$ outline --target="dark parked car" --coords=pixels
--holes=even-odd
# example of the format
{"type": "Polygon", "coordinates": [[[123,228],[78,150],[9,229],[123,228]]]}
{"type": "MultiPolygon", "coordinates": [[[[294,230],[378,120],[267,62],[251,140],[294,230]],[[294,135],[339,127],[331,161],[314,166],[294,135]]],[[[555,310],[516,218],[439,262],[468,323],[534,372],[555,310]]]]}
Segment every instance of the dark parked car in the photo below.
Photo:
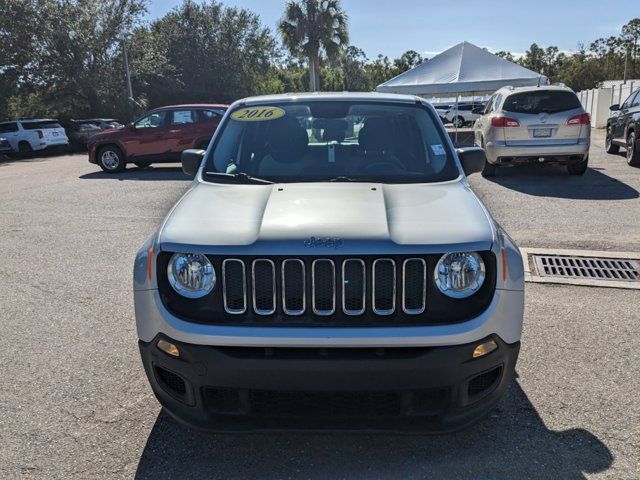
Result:
{"type": "Polygon", "coordinates": [[[92,119],[84,119],[76,120],[72,119],[64,124],[70,144],[75,149],[83,150],[87,148],[88,139],[93,135],[98,132],[109,129],[115,129],[124,127],[125,126],[116,119],[104,118],[96,118],[92,119]]]}
{"type": "Polygon", "coordinates": [[[9,142],[6,138],[0,137],[0,155],[9,153],[13,150],[9,142]]]}
{"type": "Polygon", "coordinates": [[[163,107],[152,110],[123,128],[106,130],[92,135],[88,141],[89,163],[98,164],[105,172],[114,173],[123,171],[128,163],[133,163],[140,167],[145,167],[153,163],[179,162],[182,151],[188,149],[206,149],[209,142],[228,106],[217,104],[195,104],[193,105],[180,105],[163,107]]]}
{"type": "Polygon", "coordinates": [[[612,113],[607,123],[607,127],[605,143],[606,152],[612,154],[618,153],[620,147],[626,148],[626,156],[628,164],[632,166],[640,166],[640,89],[633,92],[624,102],[622,105],[617,104],[611,105],[610,109],[612,113]]]}
{"type": "Polygon", "coordinates": [[[74,149],[81,150],[85,149],[89,138],[96,133],[102,131],[100,127],[91,122],[79,120],[73,120],[64,124],[70,144],[74,149]]]}

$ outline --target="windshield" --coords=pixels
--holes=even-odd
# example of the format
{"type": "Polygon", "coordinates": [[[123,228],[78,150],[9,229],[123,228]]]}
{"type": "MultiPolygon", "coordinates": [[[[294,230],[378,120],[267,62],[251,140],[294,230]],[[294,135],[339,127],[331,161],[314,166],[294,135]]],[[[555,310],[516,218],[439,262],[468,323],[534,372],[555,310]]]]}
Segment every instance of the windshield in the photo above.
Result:
{"type": "Polygon", "coordinates": [[[538,91],[531,91],[510,95],[504,102],[503,110],[516,113],[526,113],[530,114],[549,113],[554,113],[581,108],[580,102],[574,93],[565,91],[542,90],[538,91]]]}
{"type": "Polygon", "coordinates": [[[210,172],[208,180],[218,181],[223,178],[220,173],[235,175],[239,178],[250,176],[280,183],[314,181],[366,181],[386,183],[421,183],[453,180],[460,175],[451,152],[429,111],[417,105],[346,102],[317,102],[273,104],[236,109],[228,118],[207,160],[204,173],[210,172]]]}

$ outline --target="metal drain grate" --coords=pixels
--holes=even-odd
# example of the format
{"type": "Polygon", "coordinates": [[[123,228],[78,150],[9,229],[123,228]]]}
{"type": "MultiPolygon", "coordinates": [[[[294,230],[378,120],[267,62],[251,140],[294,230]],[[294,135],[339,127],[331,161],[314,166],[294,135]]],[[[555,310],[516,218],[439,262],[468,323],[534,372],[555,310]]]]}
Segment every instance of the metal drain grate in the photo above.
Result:
{"type": "Polygon", "coordinates": [[[584,257],[576,256],[546,255],[532,254],[539,275],[543,277],[557,277],[581,279],[587,279],[640,282],[640,262],[636,260],[619,258],[584,257]]]}

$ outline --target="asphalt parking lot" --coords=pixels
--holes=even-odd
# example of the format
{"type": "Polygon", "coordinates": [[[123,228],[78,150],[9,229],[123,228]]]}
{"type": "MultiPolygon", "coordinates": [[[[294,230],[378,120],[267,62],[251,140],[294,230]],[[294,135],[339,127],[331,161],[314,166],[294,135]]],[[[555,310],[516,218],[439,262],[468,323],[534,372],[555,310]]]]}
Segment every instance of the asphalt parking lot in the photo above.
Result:
{"type": "MultiPolygon", "coordinates": [[[[640,292],[632,290],[536,284],[527,284],[524,334],[516,380],[497,410],[481,423],[460,433],[443,436],[412,436],[348,434],[297,434],[207,435],[187,430],[163,415],[147,383],[137,349],[131,289],[132,257],[190,183],[176,165],[144,169],[130,168],[122,175],[107,175],[88,163],[84,154],[0,161],[0,330],[2,373],[0,380],[0,478],[405,478],[505,478],[593,478],[636,479],[639,473],[640,368],[640,292]]],[[[490,181],[474,174],[471,185],[497,219],[522,247],[578,248],[638,252],[640,248],[640,169],[629,167],[623,157],[603,154],[601,132],[594,132],[589,171],[582,177],[571,177],[556,166],[506,170],[490,181]]]]}

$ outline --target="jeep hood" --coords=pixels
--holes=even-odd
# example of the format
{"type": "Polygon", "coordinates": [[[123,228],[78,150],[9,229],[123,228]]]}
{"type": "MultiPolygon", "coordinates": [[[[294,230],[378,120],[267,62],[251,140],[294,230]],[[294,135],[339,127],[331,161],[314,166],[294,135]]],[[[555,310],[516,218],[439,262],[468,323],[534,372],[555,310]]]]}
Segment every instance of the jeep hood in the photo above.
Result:
{"type": "Polygon", "coordinates": [[[298,246],[311,237],[336,237],[344,240],[345,245],[355,242],[404,245],[469,245],[489,249],[493,240],[492,222],[480,202],[470,189],[462,183],[388,185],[369,183],[309,183],[264,185],[242,185],[195,183],[170,212],[161,229],[159,239],[162,249],[182,246],[225,247],[251,245],[264,242],[272,245],[292,241],[298,246]]]}

